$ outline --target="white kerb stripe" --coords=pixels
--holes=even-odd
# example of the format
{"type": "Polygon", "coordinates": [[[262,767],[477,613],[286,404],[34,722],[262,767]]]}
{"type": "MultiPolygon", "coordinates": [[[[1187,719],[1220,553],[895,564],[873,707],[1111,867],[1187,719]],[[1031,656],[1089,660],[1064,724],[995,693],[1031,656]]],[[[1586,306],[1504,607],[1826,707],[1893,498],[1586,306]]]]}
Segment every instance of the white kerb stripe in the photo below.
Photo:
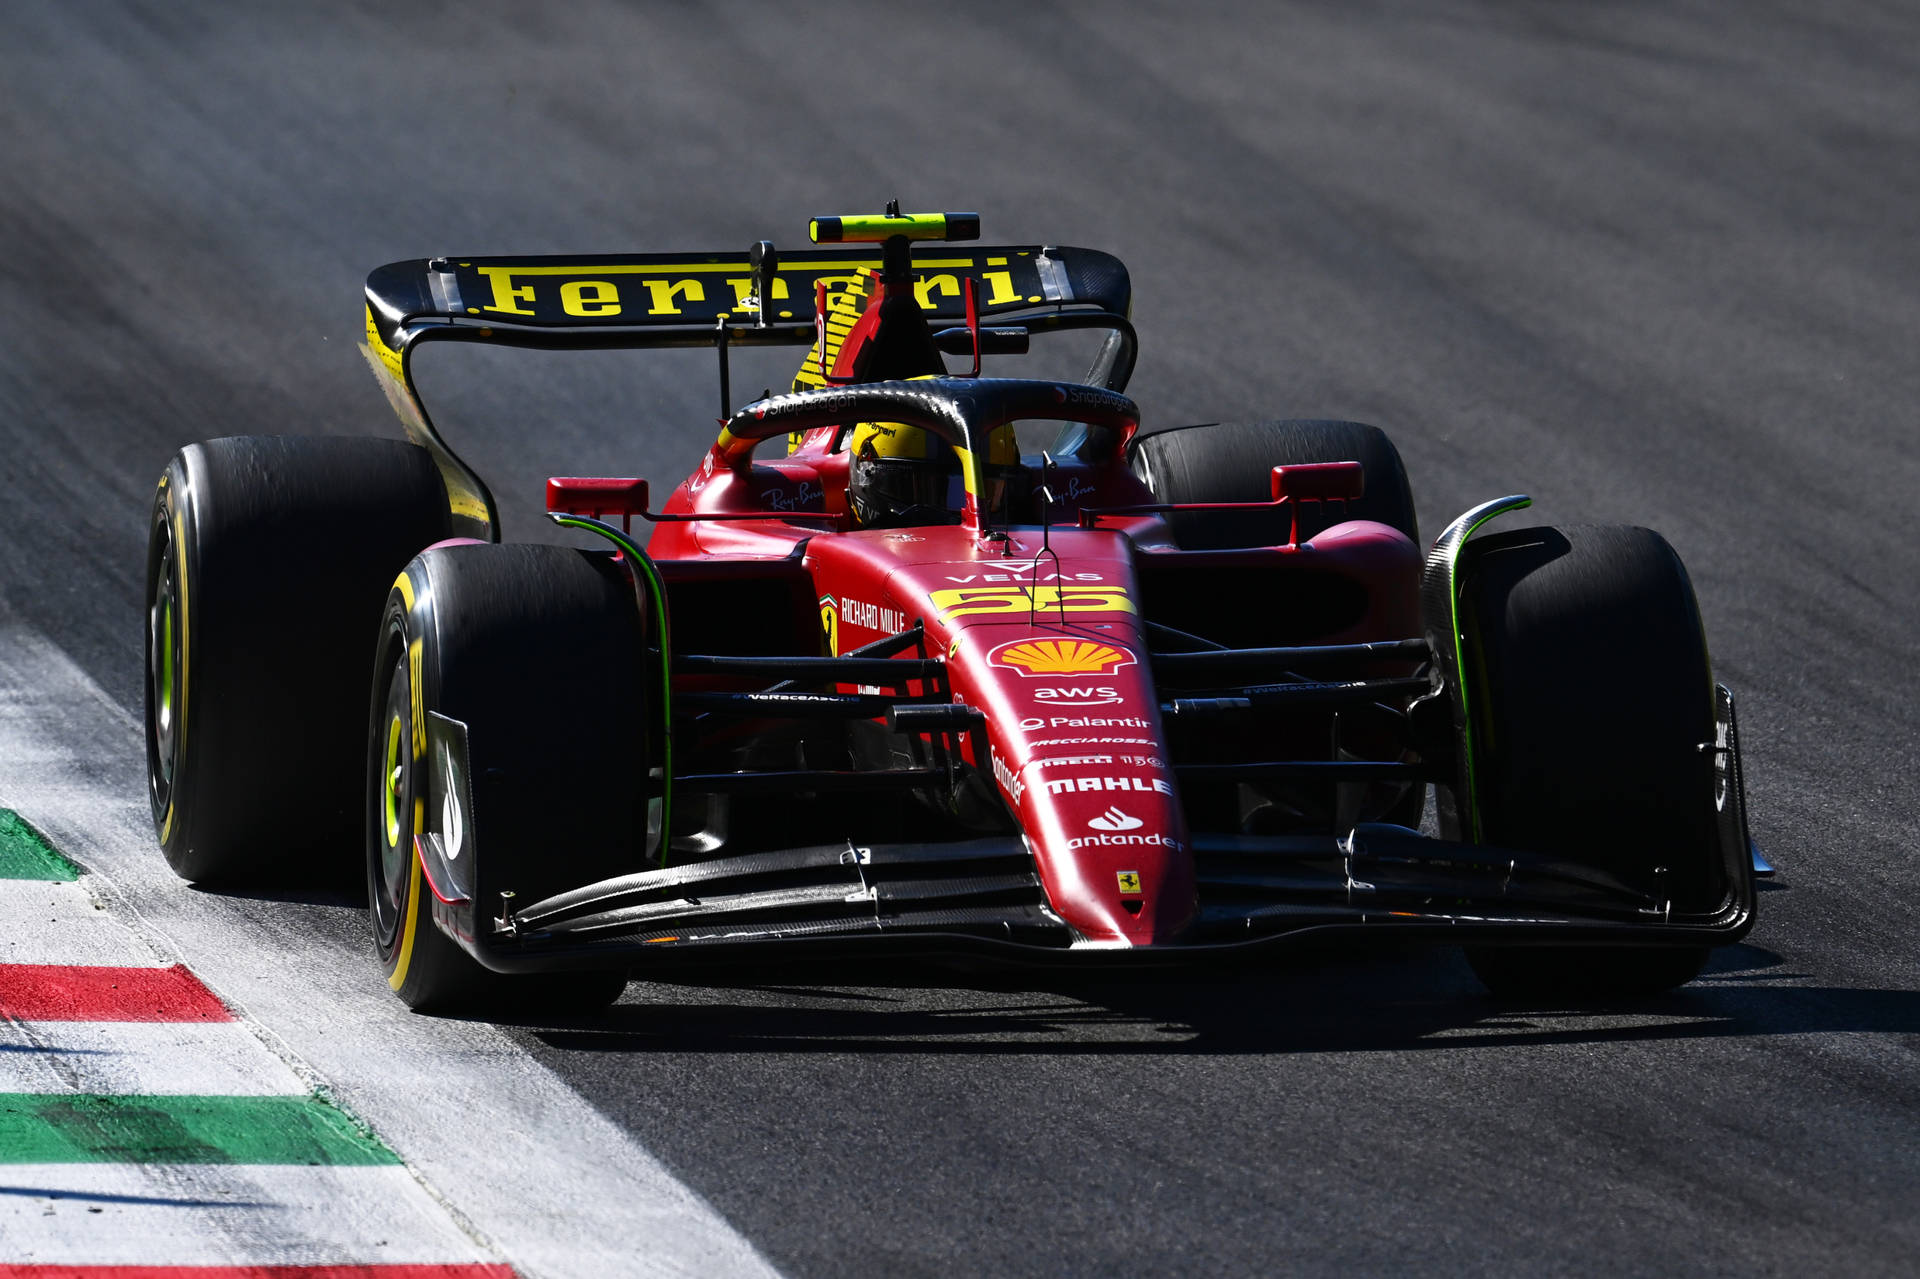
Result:
{"type": "Polygon", "coordinates": [[[257,1164],[0,1164],[0,1264],[35,1262],[41,1266],[321,1266],[383,1262],[419,1264],[497,1261],[466,1237],[405,1168],[309,1168],[257,1164]]]}
{"type": "Polygon", "coordinates": [[[134,967],[160,967],[168,964],[139,935],[94,903],[82,883],[27,880],[0,880],[0,963],[134,967]]]}
{"type": "Polygon", "coordinates": [[[450,1218],[403,1167],[216,1165],[34,1164],[0,1166],[0,1264],[239,1266],[498,1261],[455,1228],[450,1218]]]}
{"type": "Polygon", "coordinates": [[[309,1089],[244,1023],[0,1022],[0,1093],[83,1093],[197,1095],[302,1095],[309,1089]]]}

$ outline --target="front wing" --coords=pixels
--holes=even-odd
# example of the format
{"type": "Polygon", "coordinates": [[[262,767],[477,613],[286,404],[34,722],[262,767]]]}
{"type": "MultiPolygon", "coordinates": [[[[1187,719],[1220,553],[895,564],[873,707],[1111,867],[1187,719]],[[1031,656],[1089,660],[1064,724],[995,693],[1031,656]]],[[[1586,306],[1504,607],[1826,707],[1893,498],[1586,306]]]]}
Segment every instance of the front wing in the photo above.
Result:
{"type": "Polygon", "coordinates": [[[1194,848],[1201,906],[1194,925],[1176,945],[1135,948],[1085,944],[1048,907],[1026,847],[1018,836],[938,844],[823,845],[727,858],[622,876],[495,915],[439,891],[447,873],[439,835],[420,836],[417,848],[435,886],[436,921],[488,967],[503,972],[624,966],[639,973],[788,959],[882,953],[977,958],[1013,964],[1171,966],[1237,959],[1259,952],[1352,936],[1459,944],[1720,945],[1739,940],[1753,923],[1754,895],[1750,847],[1735,790],[1723,812],[1721,849],[1729,888],[1719,908],[1706,914],[1676,915],[1657,899],[1597,871],[1536,854],[1449,842],[1393,826],[1360,826],[1347,837],[1203,837],[1194,848]]]}

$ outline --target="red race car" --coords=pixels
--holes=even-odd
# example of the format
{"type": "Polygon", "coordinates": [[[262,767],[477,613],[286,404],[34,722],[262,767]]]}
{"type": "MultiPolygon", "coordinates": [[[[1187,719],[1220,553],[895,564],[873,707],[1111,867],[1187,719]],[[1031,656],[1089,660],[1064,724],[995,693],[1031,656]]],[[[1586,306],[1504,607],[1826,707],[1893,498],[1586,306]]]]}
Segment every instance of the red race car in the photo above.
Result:
{"type": "Polygon", "coordinates": [[[1731,695],[1714,680],[1686,570],[1657,533],[1612,525],[1474,532],[1528,499],[1505,497],[1463,514],[1423,553],[1402,462],[1380,430],[1347,421],[1278,420],[1145,431],[1124,389],[1135,359],[1128,272],[1113,256],[1064,246],[925,247],[977,238],[977,214],[899,215],[815,219],[812,249],[734,254],[409,261],[379,268],[367,281],[367,350],[411,441],[244,436],[186,447],[161,478],[150,541],[147,728],[153,812],[168,860],[191,880],[256,881],[307,869],[363,838],[373,929],[392,989],[417,1009],[608,1001],[630,975],[883,953],[1064,966],[1197,964],[1339,935],[1458,943],[1497,993],[1607,996],[1677,985],[1751,926],[1756,893],[1731,695]],[[410,357],[431,340],[553,348],[710,347],[718,351],[723,428],[698,467],[655,508],[643,479],[560,477],[547,482],[550,518],[603,539],[605,550],[504,542],[490,489],[446,444],[415,393],[410,357]],[[1034,337],[1075,329],[1099,339],[1092,371],[1080,382],[982,377],[982,360],[1025,354],[1034,337]],[[792,392],[732,407],[729,351],[772,344],[810,347],[792,392]]]}

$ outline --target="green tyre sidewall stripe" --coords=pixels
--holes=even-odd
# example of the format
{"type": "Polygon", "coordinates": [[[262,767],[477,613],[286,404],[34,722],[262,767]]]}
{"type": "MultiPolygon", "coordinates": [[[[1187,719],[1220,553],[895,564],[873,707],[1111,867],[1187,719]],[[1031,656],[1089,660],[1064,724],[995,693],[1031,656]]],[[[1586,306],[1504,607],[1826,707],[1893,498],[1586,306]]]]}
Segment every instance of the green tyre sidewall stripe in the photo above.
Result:
{"type": "Polygon", "coordinates": [[[650,609],[658,638],[660,657],[659,683],[660,713],[658,718],[662,752],[662,807],[660,829],[659,863],[665,867],[670,849],[673,779],[671,689],[671,646],[665,584],[654,562],[629,536],[601,520],[553,511],[548,517],[557,525],[596,533],[611,542],[621,551],[638,587],[643,581],[647,600],[635,602],[644,611],[650,609]]]}
{"type": "Polygon", "coordinates": [[[1422,601],[1430,646],[1449,671],[1460,766],[1459,816],[1463,830],[1459,833],[1472,842],[1483,837],[1479,798],[1476,792],[1473,699],[1469,691],[1458,570],[1461,554],[1472,535],[1495,517],[1532,506],[1531,497],[1514,494],[1480,504],[1458,517],[1436,538],[1423,568],[1422,601]],[[1443,635],[1435,624],[1443,619],[1447,629],[1443,635]]]}

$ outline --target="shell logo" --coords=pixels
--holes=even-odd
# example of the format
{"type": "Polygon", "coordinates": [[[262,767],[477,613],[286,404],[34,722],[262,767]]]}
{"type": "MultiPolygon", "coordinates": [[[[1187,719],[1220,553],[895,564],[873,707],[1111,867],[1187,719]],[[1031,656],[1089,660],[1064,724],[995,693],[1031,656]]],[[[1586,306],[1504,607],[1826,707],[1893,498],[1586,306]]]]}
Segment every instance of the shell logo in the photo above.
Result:
{"type": "Polygon", "coordinates": [[[1000,646],[988,656],[991,664],[1012,668],[1027,676],[1108,675],[1123,667],[1134,664],[1135,658],[1127,650],[1105,643],[1075,639],[1017,640],[1000,646]]]}

